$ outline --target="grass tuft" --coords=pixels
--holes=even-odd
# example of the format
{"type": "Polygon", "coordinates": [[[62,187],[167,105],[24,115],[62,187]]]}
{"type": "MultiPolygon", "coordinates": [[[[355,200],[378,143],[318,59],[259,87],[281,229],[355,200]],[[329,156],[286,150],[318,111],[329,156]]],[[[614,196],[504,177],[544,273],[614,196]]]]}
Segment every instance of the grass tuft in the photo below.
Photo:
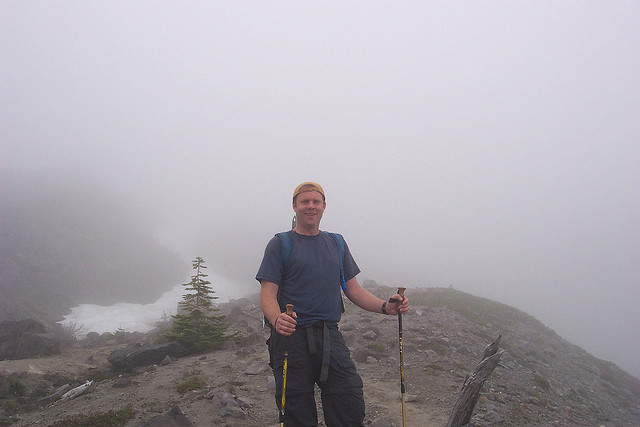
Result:
{"type": "Polygon", "coordinates": [[[129,406],[119,410],[111,410],[106,412],[94,413],[87,415],[81,414],[72,416],[60,421],[58,421],[53,424],[49,425],[49,427],[113,427],[124,426],[128,421],[134,417],[134,410],[129,406]]]}
{"type": "Polygon", "coordinates": [[[199,371],[195,370],[184,373],[183,379],[184,380],[177,385],[177,391],[181,394],[187,393],[187,392],[204,388],[206,385],[206,378],[203,377],[199,371]]]}
{"type": "Polygon", "coordinates": [[[547,390],[550,388],[550,384],[548,380],[541,375],[537,374],[534,375],[535,384],[539,387],[545,390],[547,390]]]}
{"type": "Polygon", "coordinates": [[[382,343],[378,342],[374,342],[366,345],[366,347],[375,353],[383,353],[387,350],[385,345],[382,343]]]}

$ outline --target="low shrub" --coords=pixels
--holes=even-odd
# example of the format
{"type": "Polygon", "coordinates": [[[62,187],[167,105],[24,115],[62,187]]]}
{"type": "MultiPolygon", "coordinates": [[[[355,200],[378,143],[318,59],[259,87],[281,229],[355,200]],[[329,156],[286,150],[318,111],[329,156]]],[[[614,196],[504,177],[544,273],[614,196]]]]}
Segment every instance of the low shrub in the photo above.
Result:
{"type": "Polygon", "coordinates": [[[19,380],[13,376],[8,378],[8,388],[7,392],[9,395],[20,396],[24,396],[26,392],[26,388],[24,384],[19,380]]]}
{"type": "Polygon", "coordinates": [[[542,376],[538,374],[534,375],[535,384],[539,387],[545,390],[547,390],[550,388],[550,384],[548,380],[542,376]]]}
{"type": "Polygon", "coordinates": [[[128,421],[134,417],[134,410],[129,406],[124,408],[119,410],[111,410],[106,412],[94,413],[87,415],[81,414],[75,415],[54,423],[48,427],[113,427],[124,426],[128,421]]]}
{"type": "Polygon", "coordinates": [[[376,353],[384,353],[386,350],[386,346],[382,343],[378,342],[374,342],[366,345],[367,348],[372,351],[376,353]]]}
{"type": "Polygon", "coordinates": [[[206,379],[197,371],[191,371],[184,374],[182,382],[178,383],[177,390],[181,395],[189,391],[201,389],[206,386],[206,379]]]}

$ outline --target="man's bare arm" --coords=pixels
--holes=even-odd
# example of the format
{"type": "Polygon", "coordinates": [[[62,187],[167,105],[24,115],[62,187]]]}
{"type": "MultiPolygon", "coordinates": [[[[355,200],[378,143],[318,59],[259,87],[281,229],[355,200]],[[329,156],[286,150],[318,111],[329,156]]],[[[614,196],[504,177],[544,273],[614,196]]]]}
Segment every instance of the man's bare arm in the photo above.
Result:
{"type": "MultiPolygon", "coordinates": [[[[373,295],[359,284],[355,277],[346,282],[347,289],[345,293],[350,300],[359,307],[370,312],[382,313],[383,300],[373,295]]],[[[400,304],[390,303],[386,304],[387,314],[396,315],[400,312],[404,314],[408,312],[409,308],[409,299],[405,297],[403,301],[402,297],[398,294],[391,296],[391,298],[403,302],[400,304]]]]}
{"type": "Polygon", "coordinates": [[[294,309],[293,318],[285,313],[281,313],[277,299],[278,285],[272,282],[261,280],[260,303],[261,307],[264,314],[267,319],[279,334],[290,336],[295,330],[297,316],[294,309]]]}

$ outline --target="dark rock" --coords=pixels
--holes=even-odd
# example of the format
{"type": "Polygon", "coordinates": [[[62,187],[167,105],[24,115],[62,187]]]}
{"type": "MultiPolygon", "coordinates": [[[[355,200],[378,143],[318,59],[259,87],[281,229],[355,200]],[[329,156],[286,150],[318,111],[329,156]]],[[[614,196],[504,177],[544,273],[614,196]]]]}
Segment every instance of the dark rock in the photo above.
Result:
{"type": "Polygon", "coordinates": [[[268,364],[265,362],[254,362],[243,372],[247,375],[256,375],[260,374],[265,371],[269,368],[268,364]]]}
{"type": "Polygon", "coordinates": [[[238,407],[239,405],[235,398],[233,394],[229,393],[222,393],[219,397],[221,404],[221,406],[230,407],[238,407]]]}
{"type": "Polygon", "coordinates": [[[374,333],[376,337],[380,335],[380,331],[379,328],[372,326],[369,325],[362,329],[361,330],[361,335],[363,335],[363,336],[369,332],[373,332],[373,335],[374,333]]]}
{"type": "Polygon", "coordinates": [[[115,381],[113,385],[111,386],[114,388],[124,388],[129,386],[133,384],[131,377],[122,377],[115,381]]]}
{"type": "Polygon", "coordinates": [[[245,347],[256,344],[260,344],[264,343],[266,339],[263,336],[256,333],[251,333],[239,339],[238,346],[241,347],[245,347]]]}
{"type": "Polygon", "coordinates": [[[178,406],[175,406],[165,414],[155,416],[142,425],[144,427],[191,427],[194,425],[186,416],[180,409],[178,406]]]}
{"type": "Polygon", "coordinates": [[[229,321],[236,320],[244,314],[242,308],[238,305],[234,305],[227,316],[227,320],[229,321]]]}
{"type": "Polygon", "coordinates": [[[276,386],[275,379],[273,376],[270,376],[267,382],[266,387],[268,389],[275,389],[276,386]]]}
{"type": "Polygon", "coordinates": [[[358,362],[364,363],[368,360],[366,359],[373,354],[368,348],[364,347],[360,347],[353,351],[352,354],[352,359],[358,362]]]}
{"type": "Polygon", "coordinates": [[[5,321],[0,324],[0,360],[11,359],[24,359],[56,354],[60,352],[61,343],[59,338],[54,333],[47,333],[45,327],[40,323],[31,319],[16,321],[5,321]]]}
{"type": "Polygon", "coordinates": [[[378,335],[373,331],[371,330],[368,331],[362,334],[362,337],[368,339],[373,339],[377,338],[378,335]]]}
{"type": "Polygon", "coordinates": [[[0,323],[0,337],[6,334],[12,334],[33,333],[45,333],[46,329],[44,325],[32,319],[24,319],[26,320],[12,321],[4,321],[0,323]]]}
{"type": "Polygon", "coordinates": [[[101,335],[96,332],[89,332],[78,342],[79,346],[83,348],[93,348],[98,347],[104,345],[105,341],[101,336],[101,335]]]}
{"type": "Polygon", "coordinates": [[[220,409],[219,414],[222,417],[228,417],[241,419],[245,419],[247,418],[247,414],[239,407],[231,407],[225,406],[220,409]]]}
{"type": "Polygon", "coordinates": [[[246,409],[253,407],[255,404],[255,403],[252,399],[248,398],[241,397],[236,399],[239,406],[246,409]]]}
{"type": "Polygon", "coordinates": [[[502,422],[502,417],[495,411],[491,411],[487,413],[482,417],[482,418],[488,422],[492,425],[498,424],[502,422]]]}
{"type": "Polygon", "coordinates": [[[177,358],[183,356],[186,352],[185,348],[177,342],[155,345],[138,343],[129,345],[124,348],[115,350],[107,357],[108,362],[117,370],[128,371],[132,371],[134,367],[146,366],[154,364],[160,364],[165,357],[169,356],[177,358]]]}

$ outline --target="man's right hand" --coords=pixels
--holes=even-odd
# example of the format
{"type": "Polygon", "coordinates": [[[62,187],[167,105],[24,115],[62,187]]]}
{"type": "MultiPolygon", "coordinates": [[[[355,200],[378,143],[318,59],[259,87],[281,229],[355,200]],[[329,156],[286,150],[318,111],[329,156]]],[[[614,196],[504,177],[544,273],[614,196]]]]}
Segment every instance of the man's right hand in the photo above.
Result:
{"type": "Polygon", "coordinates": [[[280,334],[286,336],[290,336],[295,330],[297,322],[297,315],[295,310],[290,317],[285,311],[279,314],[274,321],[274,327],[276,331],[280,334]]]}

